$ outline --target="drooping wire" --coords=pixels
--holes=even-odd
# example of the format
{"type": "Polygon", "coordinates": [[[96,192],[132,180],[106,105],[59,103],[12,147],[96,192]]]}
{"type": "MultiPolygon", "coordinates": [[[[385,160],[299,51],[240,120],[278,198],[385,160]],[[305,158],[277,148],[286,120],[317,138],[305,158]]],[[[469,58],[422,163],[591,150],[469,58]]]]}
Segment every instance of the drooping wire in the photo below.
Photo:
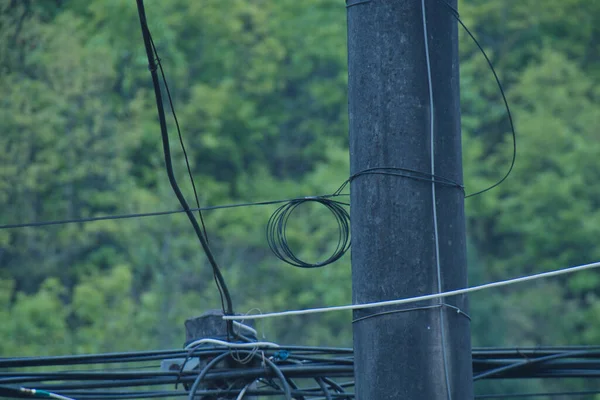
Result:
{"type": "Polygon", "coordinates": [[[156,61],[160,71],[167,96],[172,114],[176,127],[180,144],[182,149],[188,173],[193,190],[198,212],[204,235],[208,243],[208,236],[202,212],[200,209],[200,204],[195,183],[191,169],[187,153],[183,139],[179,123],[176,114],[170,91],[164,71],[158,52],[151,35],[150,31],[148,31],[149,38],[155,55],[156,55],[156,61]]]}
{"type": "MultiPolygon", "coordinates": [[[[174,192],[192,225],[207,257],[213,271],[213,275],[221,300],[222,310],[225,315],[233,315],[233,307],[231,297],[224,278],[215,258],[204,236],[196,219],[180,189],[175,177],[172,164],[169,141],[168,132],[162,100],[162,94],[157,72],[156,59],[156,55],[151,42],[150,33],[146,18],[143,0],[137,0],[137,5],[141,28],[154,89],[161,132],[166,169],[170,184],[174,192]]],[[[233,332],[232,324],[228,324],[228,333],[233,332]]]]}
{"type": "Polygon", "coordinates": [[[466,195],[465,198],[473,197],[484,193],[493,189],[503,183],[511,173],[515,165],[517,152],[516,133],[513,119],[503,86],[497,74],[493,64],[485,51],[473,34],[460,18],[458,11],[445,0],[438,0],[448,8],[450,12],[470,37],[483,55],[488,64],[496,82],[502,97],[506,110],[509,121],[511,131],[513,146],[513,152],[510,165],[504,176],[498,181],[492,185],[482,190],[466,195]]]}

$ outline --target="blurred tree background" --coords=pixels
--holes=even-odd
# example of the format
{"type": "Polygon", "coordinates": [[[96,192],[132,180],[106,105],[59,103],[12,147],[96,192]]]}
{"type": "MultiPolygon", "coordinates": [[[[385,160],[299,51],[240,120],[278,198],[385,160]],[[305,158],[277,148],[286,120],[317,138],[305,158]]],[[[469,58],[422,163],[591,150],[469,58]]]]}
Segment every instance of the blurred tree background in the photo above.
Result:
{"type": "MultiPolygon", "coordinates": [[[[348,175],[345,9],[342,0],[267,0],[148,1],[148,19],[170,86],[203,206],[332,193],[348,175]]],[[[1,224],[172,209],[179,208],[165,174],[154,100],[135,4],[132,0],[0,0],[0,208],[1,224]]],[[[467,201],[471,285],[600,259],[600,186],[596,181],[600,173],[600,111],[600,2],[581,0],[495,0],[465,0],[460,3],[461,18],[476,34],[495,64],[504,83],[518,129],[518,159],[514,173],[501,187],[467,201]]],[[[0,230],[0,355],[42,355],[181,347],[184,320],[220,305],[208,265],[186,216],[180,215],[34,228],[0,230]]],[[[306,271],[283,264],[270,253],[263,232],[274,206],[209,211],[205,215],[209,238],[232,293],[237,313],[344,304],[351,301],[349,256],[326,268],[306,271]]],[[[474,346],[524,346],[596,344],[600,341],[600,277],[595,271],[579,275],[479,293],[471,296],[474,346]]],[[[512,144],[503,103],[486,62],[468,36],[461,32],[461,85],[465,182],[468,192],[482,189],[502,176],[510,161],[512,144]]],[[[351,346],[351,315],[342,313],[258,322],[259,331],[268,339],[291,344],[351,346]]],[[[318,257],[324,244],[335,239],[335,221],[299,212],[292,225],[303,257],[318,257]]],[[[174,162],[179,181],[191,204],[192,194],[181,152],[173,135],[174,162]]]]}

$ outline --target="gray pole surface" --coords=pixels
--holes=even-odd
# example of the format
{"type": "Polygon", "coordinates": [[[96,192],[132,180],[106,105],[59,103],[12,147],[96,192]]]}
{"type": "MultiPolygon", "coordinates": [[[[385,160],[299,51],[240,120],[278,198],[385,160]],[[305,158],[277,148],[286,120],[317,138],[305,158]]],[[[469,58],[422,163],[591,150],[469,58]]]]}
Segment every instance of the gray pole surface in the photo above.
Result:
{"type": "MultiPolygon", "coordinates": [[[[351,173],[355,174],[370,168],[389,167],[409,169],[423,173],[426,180],[378,174],[364,174],[354,178],[351,185],[352,259],[353,300],[355,304],[416,296],[467,287],[464,193],[459,187],[437,182],[432,190],[431,124],[433,123],[435,176],[462,183],[457,23],[447,7],[437,0],[425,0],[430,69],[428,73],[421,0],[347,0],[348,31],[349,107],[351,173]],[[431,119],[430,90],[433,94],[434,115],[431,119]],[[435,209],[432,194],[436,197],[435,209]]],[[[473,398],[470,329],[466,296],[456,296],[442,301],[424,302],[408,306],[358,310],[354,312],[353,331],[354,335],[356,396],[357,400],[464,400],[473,398]]],[[[417,176],[397,169],[394,173],[417,176]]],[[[456,7],[456,0],[448,0],[449,5],[456,7]]]]}

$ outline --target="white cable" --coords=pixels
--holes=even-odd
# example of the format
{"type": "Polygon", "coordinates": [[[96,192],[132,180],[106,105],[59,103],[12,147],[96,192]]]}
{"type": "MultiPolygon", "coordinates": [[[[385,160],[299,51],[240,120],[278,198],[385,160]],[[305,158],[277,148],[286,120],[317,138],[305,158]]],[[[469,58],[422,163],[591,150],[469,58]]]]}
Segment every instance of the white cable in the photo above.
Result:
{"type": "Polygon", "coordinates": [[[239,328],[240,329],[239,333],[242,330],[246,330],[250,332],[256,337],[258,336],[257,330],[249,326],[237,321],[233,321],[233,324],[239,328]]]}
{"type": "MultiPolygon", "coordinates": [[[[185,347],[185,350],[188,350],[202,344],[213,344],[218,346],[222,346],[230,348],[242,349],[249,348],[256,348],[265,347],[276,348],[281,347],[277,344],[272,342],[261,342],[239,343],[233,343],[215,339],[207,338],[202,338],[204,339],[199,339],[192,342],[185,347]]],[[[243,316],[238,316],[238,318],[248,318],[243,316]]]]}
{"type": "Polygon", "coordinates": [[[487,289],[510,285],[578,272],[600,267],[600,261],[594,263],[586,264],[517,278],[489,283],[445,292],[400,299],[369,303],[337,306],[275,312],[257,315],[243,316],[223,316],[223,320],[248,319],[262,319],[296,315],[303,315],[330,312],[373,308],[385,306],[407,304],[471,293],[487,289]]]}
{"type": "MultiPolygon", "coordinates": [[[[430,121],[430,151],[431,173],[431,186],[435,251],[435,255],[438,293],[442,293],[441,269],[439,237],[437,214],[435,173],[435,138],[434,134],[435,130],[435,119],[431,63],[429,50],[428,35],[425,0],[421,0],[422,17],[424,41],[429,97],[430,121]]],[[[444,309],[440,307],[440,331],[442,351],[443,363],[448,399],[452,400],[449,372],[446,341],[445,334],[444,309]]],[[[440,297],[439,304],[444,303],[440,297]]]]}

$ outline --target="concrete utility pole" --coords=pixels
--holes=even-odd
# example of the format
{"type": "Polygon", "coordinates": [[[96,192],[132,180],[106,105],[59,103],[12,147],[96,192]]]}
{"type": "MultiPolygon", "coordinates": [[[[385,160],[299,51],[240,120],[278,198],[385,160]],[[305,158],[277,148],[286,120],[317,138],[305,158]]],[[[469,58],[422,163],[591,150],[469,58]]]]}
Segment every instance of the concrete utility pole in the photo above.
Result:
{"type": "MultiPolygon", "coordinates": [[[[458,186],[438,181],[442,177],[455,182],[462,182],[457,24],[448,7],[438,0],[424,0],[425,19],[421,0],[347,0],[348,34],[350,145],[351,173],[355,174],[371,168],[392,167],[400,169],[377,170],[357,176],[352,180],[351,193],[353,302],[362,303],[409,297],[467,287],[464,193],[458,186]],[[435,189],[432,184],[431,129],[433,133],[435,189]],[[424,24],[427,31],[427,43],[424,36],[424,24]]],[[[359,310],[354,313],[354,338],[356,397],[360,400],[464,400],[473,398],[470,332],[467,297],[456,297],[442,301],[424,302],[407,306],[359,310]]],[[[449,5],[456,7],[456,0],[448,0],[449,5]]]]}

